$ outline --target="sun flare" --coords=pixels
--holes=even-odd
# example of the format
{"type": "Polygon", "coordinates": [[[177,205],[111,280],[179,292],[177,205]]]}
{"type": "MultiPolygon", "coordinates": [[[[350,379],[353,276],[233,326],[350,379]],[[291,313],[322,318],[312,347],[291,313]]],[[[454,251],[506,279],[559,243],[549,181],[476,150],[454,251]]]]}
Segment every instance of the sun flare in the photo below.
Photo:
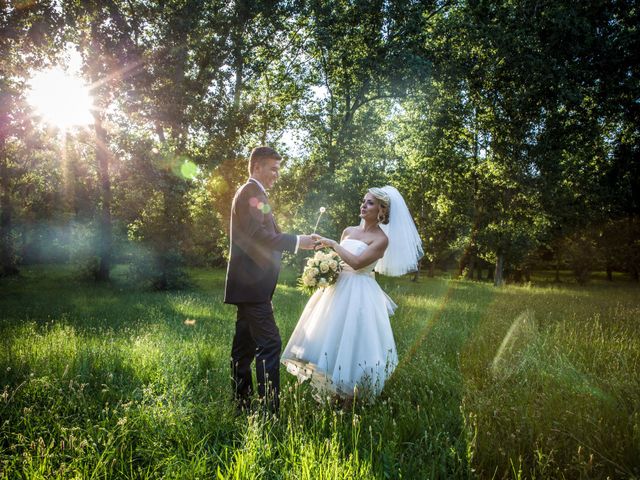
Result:
{"type": "Polygon", "coordinates": [[[45,121],[58,127],[64,129],[74,126],[81,126],[90,124],[94,121],[91,112],[93,105],[88,86],[79,78],[66,72],[58,67],[52,69],[40,71],[34,74],[30,82],[30,89],[27,95],[28,102],[45,121]]]}

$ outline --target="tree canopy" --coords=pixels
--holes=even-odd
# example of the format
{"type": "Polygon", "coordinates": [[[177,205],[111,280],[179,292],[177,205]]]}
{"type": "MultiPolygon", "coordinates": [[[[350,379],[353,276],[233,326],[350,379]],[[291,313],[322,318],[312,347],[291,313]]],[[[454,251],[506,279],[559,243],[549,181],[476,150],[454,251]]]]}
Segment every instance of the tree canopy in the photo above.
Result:
{"type": "Polygon", "coordinates": [[[488,276],[496,282],[525,279],[532,268],[571,268],[582,283],[593,269],[625,272],[638,280],[640,272],[640,150],[639,11],[636,1],[429,1],[363,2],[344,0],[298,2],[187,0],[156,1],[62,1],[0,3],[0,261],[3,275],[18,273],[21,264],[42,261],[78,261],[93,278],[107,280],[113,262],[128,262],[157,288],[170,288],[182,282],[182,265],[225,265],[229,208],[233,192],[247,178],[246,158],[252,147],[266,143],[280,150],[286,158],[284,174],[272,193],[281,227],[302,233],[312,230],[320,206],[328,208],[318,230],[336,237],[345,226],[357,223],[359,201],[369,186],[392,183],[405,195],[425,245],[424,269],[449,268],[470,278],[488,276]],[[74,57],[80,66],[74,74],[87,83],[94,104],[92,125],[67,127],[42,121],[29,98],[29,81],[38,71],[57,66],[70,70],[74,57]]]}

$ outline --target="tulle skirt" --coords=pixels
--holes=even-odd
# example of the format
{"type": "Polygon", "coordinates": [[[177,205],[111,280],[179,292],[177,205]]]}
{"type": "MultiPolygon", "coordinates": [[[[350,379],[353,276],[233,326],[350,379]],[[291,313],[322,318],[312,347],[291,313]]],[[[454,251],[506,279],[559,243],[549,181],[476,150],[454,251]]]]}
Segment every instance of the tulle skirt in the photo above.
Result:
{"type": "Polygon", "coordinates": [[[310,380],[317,399],[336,394],[342,397],[352,397],[356,392],[359,397],[370,397],[379,394],[398,362],[396,347],[389,319],[396,306],[380,287],[372,274],[342,271],[335,285],[316,291],[309,300],[282,355],[282,362],[290,373],[297,376],[300,381],[310,380]]]}

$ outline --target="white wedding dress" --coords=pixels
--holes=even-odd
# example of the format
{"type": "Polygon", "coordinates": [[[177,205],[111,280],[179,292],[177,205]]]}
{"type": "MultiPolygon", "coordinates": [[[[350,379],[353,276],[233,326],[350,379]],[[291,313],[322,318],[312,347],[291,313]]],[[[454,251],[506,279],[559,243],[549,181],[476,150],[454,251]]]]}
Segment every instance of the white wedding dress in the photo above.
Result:
{"type": "MultiPolygon", "coordinates": [[[[389,319],[396,306],[376,282],[374,272],[375,263],[356,271],[345,265],[334,285],[316,291],[309,300],[297,324],[283,353],[281,360],[289,372],[297,376],[300,382],[310,379],[317,399],[324,399],[328,395],[336,394],[342,397],[352,397],[356,388],[358,397],[369,397],[379,394],[398,362],[397,351],[389,319]]],[[[355,255],[360,255],[368,245],[360,240],[344,239],[340,245],[355,255]]]]}

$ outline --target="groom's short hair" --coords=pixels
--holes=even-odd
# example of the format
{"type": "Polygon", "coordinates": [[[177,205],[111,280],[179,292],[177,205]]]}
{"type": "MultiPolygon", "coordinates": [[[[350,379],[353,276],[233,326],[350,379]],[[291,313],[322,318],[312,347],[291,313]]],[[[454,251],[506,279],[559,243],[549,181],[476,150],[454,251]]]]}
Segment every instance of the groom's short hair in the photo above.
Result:
{"type": "Polygon", "coordinates": [[[265,146],[261,146],[253,149],[250,155],[249,164],[249,174],[253,173],[255,166],[263,163],[270,159],[282,160],[282,158],[278,152],[274,149],[270,147],[265,146]]]}

